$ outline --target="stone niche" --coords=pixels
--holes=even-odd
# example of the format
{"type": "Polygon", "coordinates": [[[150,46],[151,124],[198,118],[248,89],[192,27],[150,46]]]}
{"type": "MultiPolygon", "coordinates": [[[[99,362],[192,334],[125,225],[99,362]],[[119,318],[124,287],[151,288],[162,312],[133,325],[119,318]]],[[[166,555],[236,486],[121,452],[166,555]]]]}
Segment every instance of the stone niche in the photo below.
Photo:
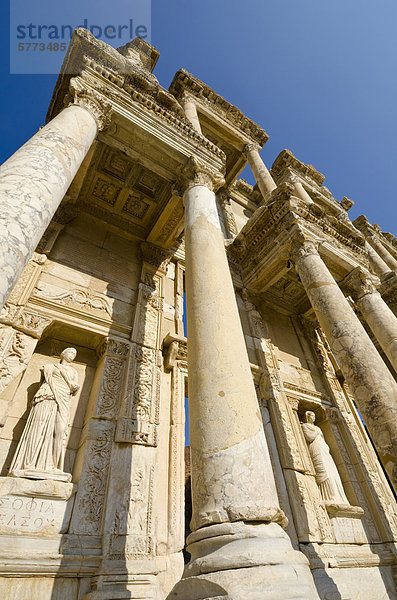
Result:
{"type": "MultiPolygon", "coordinates": [[[[84,335],[79,336],[77,331],[67,331],[60,327],[55,326],[46,338],[40,341],[23,374],[7,389],[8,415],[0,435],[0,534],[6,535],[15,534],[20,535],[27,534],[48,535],[63,533],[67,531],[78,481],[78,469],[74,469],[77,452],[83,441],[82,433],[87,414],[88,401],[98,359],[95,350],[75,343],[78,336],[84,342],[84,335]],[[78,374],[79,389],[76,395],[71,397],[71,402],[65,452],[64,472],[72,475],[72,482],[56,481],[49,479],[33,479],[22,477],[12,477],[8,475],[10,465],[26,423],[32,400],[40,385],[41,373],[40,368],[45,364],[58,363],[60,354],[68,345],[77,348],[77,355],[73,365],[78,374]]],[[[92,339],[88,341],[92,347],[96,340],[92,339]]]]}

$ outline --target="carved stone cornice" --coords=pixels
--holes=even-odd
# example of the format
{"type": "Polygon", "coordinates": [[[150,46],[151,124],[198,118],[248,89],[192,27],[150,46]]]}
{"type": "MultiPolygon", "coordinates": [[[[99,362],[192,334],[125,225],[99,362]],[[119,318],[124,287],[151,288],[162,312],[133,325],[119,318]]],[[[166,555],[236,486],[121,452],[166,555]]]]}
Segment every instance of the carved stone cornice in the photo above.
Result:
{"type": "Polygon", "coordinates": [[[180,170],[180,183],[183,187],[185,192],[192,187],[197,186],[206,186],[212,191],[216,192],[219,188],[223,186],[225,182],[223,174],[209,166],[197,160],[195,157],[191,156],[180,170]]]}
{"type": "Polygon", "coordinates": [[[69,93],[65,98],[65,106],[76,105],[85,108],[94,118],[97,124],[98,131],[101,131],[110,125],[112,114],[111,104],[105,101],[103,97],[92,89],[84,85],[84,81],[79,77],[75,77],[70,80],[69,87],[69,93]]]}
{"type": "Polygon", "coordinates": [[[6,303],[0,313],[0,323],[13,326],[16,329],[37,338],[41,337],[45,329],[51,325],[54,319],[32,309],[6,303]]]}
{"type": "Polygon", "coordinates": [[[160,271],[166,274],[167,267],[173,255],[173,251],[169,249],[165,249],[154,244],[147,242],[142,242],[140,246],[142,254],[143,260],[156,268],[156,271],[160,271]]]}
{"type": "Polygon", "coordinates": [[[231,104],[207,85],[187,72],[185,69],[180,69],[175,75],[173,80],[168,90],[178,99],[182,98],[186,93],[193,96],[199,101],[211,109],[214,113],[236,129],[246,138],[253,141],[261,147],[266,143],[269,137],[266,131],[247,117],[236,107],[231,104]]]}
{"type": "Polygon", "coordinates": [[[350,199],[345,196],[341,201],[340,204],[344,210],[349,211],[354,205],[354,201],[350,199]]]}
{"type": "MultiPolygon", "coordinates": [[[[94,90],[111,104],[122,105],[128,111],[128,105],[140,104],[146,113],[150,113],[193,143],[205,149],[222,161],[226,161],[225,152],[215,144],[196,131],[186,117],[182,107],[173,95],[162,87],[150,70],[152,66],[145,65],[145,52],[150,55],[146,61],[152,61],[157,51],[149,45],[149,50],[141,47],[143,40],[137,38],[117,50],[104,42],[95,38],[88,30],[79,27],[74,32],[57,81],[46,118],[46,123],[64,108],[65,98],[70,102],[69,84],[72,76],[78,76],[89,88],[94,90]]],[[[91,108],[95,117],[98,109],[94,102],[91,108]]]]}
{"type": "Polygon", "coordinates": [[[282,178],[283,173],[287,168],[291,168],[306,178],[308,178],[315,182],[318,186],[322,186],[325,180],[325,176],[320,173],[311,165],[307,165],[296,158],[290,150],[284,149],[280,153],[275,160],[271,169],[271,174],[276,181],[276,182],[282,178]]]}
{"type": "Polygon", "coordinates": [[[233,196],[233,192],[240,194],[256,205],[258,205],[262,202],[263,198],[259,190],[255,187],[250,184],[243,178],[239,178],[230,186],[229,191],[231,196],[233,196]]]}
{"type": "Polygon", "coordinates": [[[373,227],[370,223],[365,215],[361,215],[358,217],[353,221],[353,225],[364,234],[366,238],[369,238],[375,234],[375,231],[373,227]]]}
{"type": "Polygon", "coordinates": [[[379,279],[368,272],[361,267],[359,265],[349,273],[343,280],[340,285],[356,302],[364,296],[375,292],[379,283],[379,279]]]}
{"type": "Polygon", "coordinates": [[[270,253],[272,247],[279,241],[284,246],[289,238],[291,229],[296,225],[302,227],[315,239],[329,240],[330,244],[339,246],[341,252],[347,251],[366,266],[366,252],[364,248],[365,241],[361,233],[356,230],[352,224],[328,214],[323,207],[315,203],[309,204],[294,195],[294,189],[292,184],[288,182],[282,182],[269,196],[268,205],[259,207],[234,240],[237,255],[240,257],[243,268],[247,268],[248,263],[252,260],[256,263],[270,253]]]}

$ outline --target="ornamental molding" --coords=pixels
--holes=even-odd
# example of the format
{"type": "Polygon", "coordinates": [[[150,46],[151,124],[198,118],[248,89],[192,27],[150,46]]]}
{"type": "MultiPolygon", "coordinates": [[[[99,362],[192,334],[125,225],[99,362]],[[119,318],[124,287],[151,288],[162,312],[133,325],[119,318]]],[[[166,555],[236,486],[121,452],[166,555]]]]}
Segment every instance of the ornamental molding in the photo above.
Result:
{"type": "Polygon", "coordinates": [[[75,288],[59,293],[52,293],[55,287],[40,281],[37,285],[33,293],[33,297],[47,301],[50,303],[58,304],[86,312],[101,313],[106,316],[107,319],[112,320],[113,316],[113,308],[110,299],[104,295],[88,288],[75,288]]]}
{"type": "Polygon", "coordinates": [[[285,170],[289,168],[297,172],[305,178],[311,180],[321,187],[325,180],[325,176],[318,172],[312,165],[308,165],[298,160],[290,150],[284,149],[280,153],[275,160],[271,169],[271,174],[276,181],[276,182],[283,178],[285,170]]]}
{"type": "Polygon", "coordinates": [[[261,256],[269,253],[269,248],[278,242],[283,245],[287,245],[291,234],[291,229],[295,226],[304,227],[310,237],[317,239],[329,240],[333,247],[336,245],[340,251],[351,253],[350,257],[367,267],[367,256],[365,248],[365,241],[361,233],[357,231],[347,218],[347,222],[329,214],[323,207],[315,203],[308,204],[294,195],[294,189],[292,183],[284,182],[269,195],[269,204],[259,207],[234,240],[232,252],[245,270],[252,259],[256,263],[261,260],[261,256]]]}
{"type": "Polygon", "coordinates": [[[255,187],[249,184],[245,179],[241,178],[237,180],[230,186],[229,191],[230,196],[232,197],[236,194],[242,195],[242,196],[255,205],[258,205],[262,202],[263,198],[259,190],[255,187]]]}
{"type": "MultiPolygon", "coordinates": [[[[182,107],[172,94],[160,85],[157,79],[142,62],[142,49],[135,47],[141,45],[138,38],[117,50],[93,36],[90,32],[82,28],[78,28],[74,32],[57,82],[46,118],[46,123],[64,108],[65,101],[75,103],[69,88],[72,75],[91,89],[95,97],[100,96],[110,103],[127,108],[135,103],[176,130],[182,136],[201,148],[205,148],[223,162],[227,161],[225,153],[212,142],[196,131],[186,117],[182,107]],[[132,54],[127,50],[134,46],[132,54]]],[[[86,97],[86,108],[91,109],[95,118],[100,109],[94,99],[91,104],[86,97]]],[[[152,46],[148,45],[153,53],[157,52],[152,46]]]]}
{"type": "Polygon", "coordinates": [[[165,249],[158,246],[149,242],[142,242],[140,246],[142,254],[143,260],[147,263],[155,267],[156,271],[160,271],[164,274],[166,273],[167,267],[170,262],[173,255],[173,251],[169,249],[165,249]]]}
{"type": "Polygon", "coordinates": [[[6,303],[0,312],[0,323],[10,325],[16,329],[32,336],[36,338],[40,338],[47,327],[52,324],[53,318],[47,316],[37,311],[17,305],[6,303]]]}
{"type": "Polygon", "coordinates": [[[180,69],[175,75],[173,80],[168,90],[179,100],[186,94],[194,97],[198,105],[202,105],[213,112],[230,126],[231,125],[246,138],[253,141],[261,147],[268,141],[269,137],[265,130],[243,114],[238,108],[231,104],[224,98],[218,94],[207,85],[189,73],[184,69],[180,69]]]}

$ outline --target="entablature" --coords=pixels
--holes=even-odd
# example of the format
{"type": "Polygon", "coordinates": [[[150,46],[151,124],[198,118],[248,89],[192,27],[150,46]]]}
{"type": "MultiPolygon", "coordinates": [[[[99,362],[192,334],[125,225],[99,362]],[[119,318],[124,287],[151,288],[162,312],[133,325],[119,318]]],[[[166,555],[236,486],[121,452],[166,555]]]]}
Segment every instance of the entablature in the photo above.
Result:
{"type": "Polygon", "coordinates": [[[292,274],[291,239],[294,231],[299,228],[305,232],[308,238],[312,238],[320,242],[320,253],[338,282],[348,273],[359,265],[368,269],[368,263],[364,238],[349,222],[341,221],[328,214],[318,204],[306,202],[294,195],[291,184],[283,183],[271,195],[268,205],[259,207],[243,229],[236,237],[230,250],[234,257],[234,261],[240,265],[244,284],[251,292],[262,294],[266,291],[266,299],[275,305],[293,313],[305,311],[306,307],[305,293],[297,277],[292,274]]]}
{"type": "Polygon", "coordinates": [[[54,91],[47,117],[51,119],[67,105],[72,103],[81,105],[92,113],[98,123],[98,134],[89,156],[76,177],[79,182],[78,186],[73,181],[74,192],[66,201],[74,203],[75,210],[81,210],[134,237],[169,248],[174,245],[183,228],[183,190],[178,188],[181,170],[193,159],[205,169],[223,176],[227,157],[221,149],[193,128],[175,97],[159,84],[152,72],[159,55],[156,49],[139,37],[117,50],[98,40],[87,30],[79,28],[74,33],[54,91]]]}
{"type": "Polygon", "coordinates": [[[308,165],[298,160],[290,150],[284,149],[280,153],[275,160],[272,166],[270,173],[278,185],[284,183],[291,183],[295,181],[299,181],[312,200],[319,205],[330,214],[342,219],[346,220],[347,216],[347,212],[354,204],[354,202],[345,197],[340,203],[336,200],[328,188],[324,186],[325,176],[318,172],[312,165],[308,165]]]}
{"type": "Polygon", "coordinates": [[[192,99],[196,106],[201,129],[206,138],[212,141],[226,153],[226,181],[227,185],[231,184],[246,165],[246,158],[242,152],[247,143],[254,143],[261,147],[266,143],[269,137],[265,130],[248,118],[237,108],[203,82],[188,73],[185,69],[181,69],[175,75],[169,90],[180,102],[187,98],[192,99]]]}

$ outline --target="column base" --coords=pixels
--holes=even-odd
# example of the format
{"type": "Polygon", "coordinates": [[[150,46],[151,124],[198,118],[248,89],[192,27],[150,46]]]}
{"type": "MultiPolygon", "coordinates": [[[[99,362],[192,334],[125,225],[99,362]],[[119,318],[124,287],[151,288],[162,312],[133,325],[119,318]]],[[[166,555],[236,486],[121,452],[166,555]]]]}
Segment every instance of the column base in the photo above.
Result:
{"type": "Polygon", "coordinates": [[[250,523],[238,522],[211,525],[193,532],[187,539],[187,548],[191,555],[191,561],[185,568],[182,580],[173,588],[167,600],[269,600],[319,600],[306,556],[293,549],[289,537],[278,524],[250,523]]]}

